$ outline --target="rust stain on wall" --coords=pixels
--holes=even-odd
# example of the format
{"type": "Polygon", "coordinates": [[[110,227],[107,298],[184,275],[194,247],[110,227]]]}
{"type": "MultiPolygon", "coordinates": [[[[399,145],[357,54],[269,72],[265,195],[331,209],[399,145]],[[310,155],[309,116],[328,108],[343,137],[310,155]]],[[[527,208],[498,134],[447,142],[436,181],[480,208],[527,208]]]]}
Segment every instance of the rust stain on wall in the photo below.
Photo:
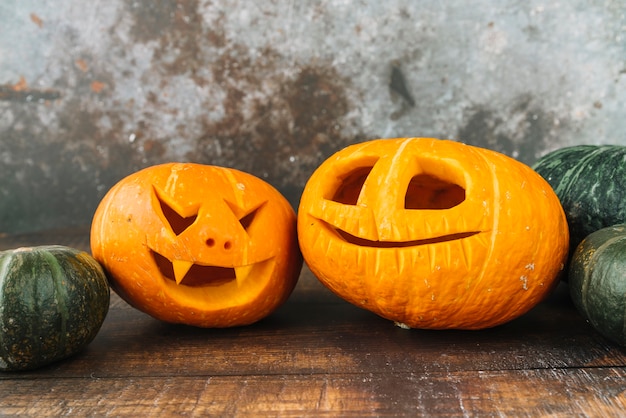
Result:
{"type": "Polygon", "coordinates": [[[49,89],[44,89],[30,88],[26,80],[22,75],[16,84],[0,85],[0,100],[20,102],[36,102],[40,103],[59,99],[61,95],[60,91],[49,89]]]}
{"type": "Polygon", "coordinates": [[[167,73],[181,74],[187,72],[195,73],[199,65],[207,63],[199,44],[203,39],[204,29],[202,25],[202,18],[198,12],[198,0],[158,0],[153,2],[135,2],[127,6],[134,20],[134,24],[131,30],[131,34],[137,42],[159,41],[159,47],[155,51],[153,58],[154,62],[159,64],[167,73]]]}
{"type": "Polygon", "coordinates": [[[473,145],[496,150],[528,164],[534,163],[540,152],[547,147],[551,146],[550,141],[558,124],[568,123],[555,120],[554,116],[534,104],[532,98],[528,96],[522,96],[514,103],[511,109],[507,109],[503,116],[498,110],[485,107],[477,107],[468,109],[468,118],[464,125],[460,127],[457,136],[460,141],[473,145]]]}
{"type": "Polygon", "coordinates": [[[131,33],[135,40],[139,42],[146,42],[160,38],[163,34],[168,32],[175,26],[177,11],[189,3],[193,3],[192,11],[196,9],[197,1],[157,0],[150,1],[142,1],[124,2],[130,15],[134,20],[134,24],[131,33]]]}
{"type": "Polygon", "coordinates": [[[31,21],[40,28],[44,27],[44,23],[42,19],[35,13],[31,13],[30,16],[31,21]]]}
{"type": "Polygon", "coordinates": [[[530,163],[541,153],[565,144],[587,142],[618,142],[622,135],[624,65],[616,42],[589,42],[589,31],[577,25],[583,23],[600,31],[596,39],[618,39],[620,9],[586,5],[583,13],[579,2],[554,4],[550,13],[559,13],[564,19],[547,19],[548,14],[508,1],[498,5],[491,16],[429,2],[398,8],[383,2],[364,2],[358,10],[337,0],[311,5],[304,2],[248,2],[199,0],[99,1],[84,7],[72,0],[0,15],[1,26],[18,36],[0,40],[0,50],[7,51],[0,91],[0,179],[0,227],[28,230],[51,224],[87,223],[100,197],[121,177],[149,165],[176,160],[230,166],[255,174],[277,187],[295,204],[310,173],[336,150],[357,141],[379,137],[424,135],[451,138],[500,151],[530,163]],[[520,11],[535,19],[531,26],[519,20],[520,11]],[[554,52],[537,59],[537,50],[554,52]]]}
{"type": "MultiPolygon", "coordinates": [[[[151,90],[147,95],[151,108],[145,119],[168,114],[175,116],[179,123],[176,130],[180,138],[185,138],[191,149],[183,158],[196,162],[231,166],[259,176],[270,182],[295,202],[310,173],[328,154],[357,139],[342,136],[343,119],[351,107],[344,90],[351,86],[333,67],[322,62],[292,65],[289,59],[270,47],[252,51],[247,47],[228,38],[226,31],[220,24],[210,25],[203,21],[197,1],[171,1],[161,0],[156,4],[129,5],[134,21],[131,32],[137,42],[157,42],[159,47],[154,50],[151,66],[160,77],[160,91],[151,90]],[[200,96],[192,99],[207,104],[206,112],[195,121],[178,120],[185,109],[166,95],[176,77],[189,78],[196,86],[200,96]],[[210,116],[219,108],[221,117],[210,116]],[[196,123],[201,127],[199,131],[191,128],[196,123]]],[[[166,138],[157,138],[153,133],[147,132],[137,142],[150,141],[143,150],[152,150],[151,163],[155,158],[167,158],[166,138]],[[154,154],[159,149],[163,154],[154,154]]]]}
{"type": "MultiPolygon", "coordinates": [[[[215,79],[220,80],[226,88],[226,96],[223,102],[225,113],[220,121],[204,120],[204,134],[197,139],[195,150],[189,157],[212,163],[226,161],[231,165],[263,177],[285,191],[292,185],[290,200],[298,199],[296,188],[301,188],[314,168],[333,151],[356,139],[343,137],[341,132],[342,120],[350,108],[344,92],[347,83],[330,67],[305,67],[299,69],[292,75],[260,68],[258,63],[240,59],[241,54],[232,55],[226,54],[215,68],[215,79]],[[267,91],[258,91],[259,85],[264,85],[267,91]]],[[[270,65],[276,60],[267,60],[264,65],[270,65]]],[[[264,51],[267,58],[273,51],[264,51]]]]}

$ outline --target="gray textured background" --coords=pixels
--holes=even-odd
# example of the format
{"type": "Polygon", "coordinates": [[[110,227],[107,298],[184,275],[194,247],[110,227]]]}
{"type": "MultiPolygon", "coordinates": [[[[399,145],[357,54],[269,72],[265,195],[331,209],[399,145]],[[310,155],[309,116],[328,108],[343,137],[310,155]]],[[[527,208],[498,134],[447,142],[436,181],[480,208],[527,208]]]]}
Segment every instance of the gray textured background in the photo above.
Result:
{"type": "Polygon", "coordinates": [[[592,1],[449,0],[391,1],[367,0],[286,1],[123,0],[3,0],[0,4],[0,234],[89,224],[100,198],[120,178],[143,167],[166,161],[189,161],[230,166],[253,173],[273,184],[296,206],[307,176],[331,153],[351,143],[380,137],[425,136],[454,139],[500,151],[531,164],[545,152],[567,145],[611,143],[626,145],[626,2],[622,0],[592,1]]]}

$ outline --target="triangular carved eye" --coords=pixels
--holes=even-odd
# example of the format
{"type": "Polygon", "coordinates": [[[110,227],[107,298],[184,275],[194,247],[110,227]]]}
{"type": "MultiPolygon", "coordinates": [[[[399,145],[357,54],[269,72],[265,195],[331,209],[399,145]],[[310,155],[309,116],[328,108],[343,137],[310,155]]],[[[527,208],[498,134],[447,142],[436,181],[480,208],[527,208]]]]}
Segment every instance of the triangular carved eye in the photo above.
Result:
{"type": "Polygon", "coordinates": [[[243,228],[247,231],[250,227],[259,210],[262,206],[259,206],[249,213],[243,217],[239,219],[239,221],[243,228]]]}
{"type": "Polygon", "coordinates": [[[259,212],[266,202],[264,202],[252,209],[245,213],[244,210],[227,201],[226,202],[232,211],[238,218],[238,220],[243,228],[248,232],[252,224],[259,212]]]}
{"type": "Polygon", "coordinates": [[[192,225],[198,217],[197,208],[191,209],[192,214],[189,215],[185,214],[181,214],[181,212],[185,212],[180,208],[176,209],[172,207],[174,203],[168,203],[165,195],[160,192],[154,187],[155,194],[161,210],[165,219],[174,233],[179,235],[192,225]]]}

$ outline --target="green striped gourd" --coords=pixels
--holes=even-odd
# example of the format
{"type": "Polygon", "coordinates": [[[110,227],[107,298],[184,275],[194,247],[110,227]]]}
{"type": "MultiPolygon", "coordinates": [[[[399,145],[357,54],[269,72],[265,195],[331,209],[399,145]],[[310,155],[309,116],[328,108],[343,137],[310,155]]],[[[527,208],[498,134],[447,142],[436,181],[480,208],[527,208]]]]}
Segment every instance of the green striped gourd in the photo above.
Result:
{"type": "Polygon", "coordinates": [[[94,339],[104,320],[109,308],[110,292],[105,274],[101,266],[87,253],[63,246],[38,246],[0,252],[0,371],[13,371],[34,369],[76,354],[94,339]]]}

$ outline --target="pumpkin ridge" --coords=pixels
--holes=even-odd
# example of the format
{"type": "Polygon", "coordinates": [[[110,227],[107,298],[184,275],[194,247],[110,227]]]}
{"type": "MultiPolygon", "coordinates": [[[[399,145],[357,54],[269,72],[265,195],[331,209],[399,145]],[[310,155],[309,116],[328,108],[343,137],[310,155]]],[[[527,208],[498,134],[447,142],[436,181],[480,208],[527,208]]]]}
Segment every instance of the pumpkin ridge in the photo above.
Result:
{"type": "Polygon", "coordinates": [[[587,267],[593,264],[596,252],[595,250],[585,261],[585,266],[580,285],[581,290],[580,294],[581,294],[580,302],[582,306],[583,311],[586,312],[588,311],[588,297],[589,293],[588,291],[590,279],[593,272],[593,269],[587,267]]]}
{"type": "Polygon", "coordinates": [[[55,294],[55,301],[59,309],[59,313],[61,318],[61,330],[59,343],[61,347],[66,347],[67,331],[67,325],[69,317],[68,308],[66,302],[68,298],[67,292],[64,289],[62,282],[64,278],[60,265],[54,255],[47,251],[41,253],[46,260],[50,269],[51,276],[55,289],[54,296],[55,294]]]}
{"type": "MultiPolygon", "coordinates": [[[[38,284],[35,280],[31,280],[27,283],[22,283],[22,286],[15,286],[15,290],[23,291],[23,297],[22,301],[25,306],[25,308],[31,311],[35,310],[40,301],[38,297],[38,284]],[[25,284],[31,285],[26,289],[25,284]]],[[[30,257],[33,253],[29,251],[22,256],[24,257],[19,259],[19,263],[15,268],[19,266],[20,270],[23,266],[30,267],[24,275],[27,278],[34,279],[36,273],[35,268],[32,267],[30,257]]],[[[41,321],[29,323],[28,326],[28,340],[32,342],[33,340],[33,336],[40,334],[41,321]]],[[[35,351],[39,352],[41,350],[35,350],[33,347],[33,352],[35,351]]]]}
{"type": "Polygon", "coordinates": [[[245,199],[244,194],[245,186],[236,177],[235,172],[221,167],[216,167],[219,171],[221,175],[227,178],[229,184],[238,186],[232,188],[235,198],[237,207],[241,208],[245,208],[245,199]]]}
{"type": "MultiPolygon", "coordinates": [[[[472,290],[469,291],[468,300],[472,298],[475,292],[479,288],[478,284],[482,282],[486,273],[487,266],[490,265],[493,254],[494,247],[493,243],[496,242],[499,229],[499,220],[500,212],[499,207],[491,211],[492,215],[492,227],[489,242],[493,244],[488,246],[488,250],[481,267],[480,272],[476,276],[475,282],[473,284],[472,290]]],[[[487,158],[485,154],[489,153],[495,156],[499,155],[486,150],[474,148],[473,147],[469,149],[484,162],[490,173],[493,197],[492,200],[494,204],[500,206],[500,201],[501,197],[500,190],[500,185],[495,164],[487,158]]]]}

